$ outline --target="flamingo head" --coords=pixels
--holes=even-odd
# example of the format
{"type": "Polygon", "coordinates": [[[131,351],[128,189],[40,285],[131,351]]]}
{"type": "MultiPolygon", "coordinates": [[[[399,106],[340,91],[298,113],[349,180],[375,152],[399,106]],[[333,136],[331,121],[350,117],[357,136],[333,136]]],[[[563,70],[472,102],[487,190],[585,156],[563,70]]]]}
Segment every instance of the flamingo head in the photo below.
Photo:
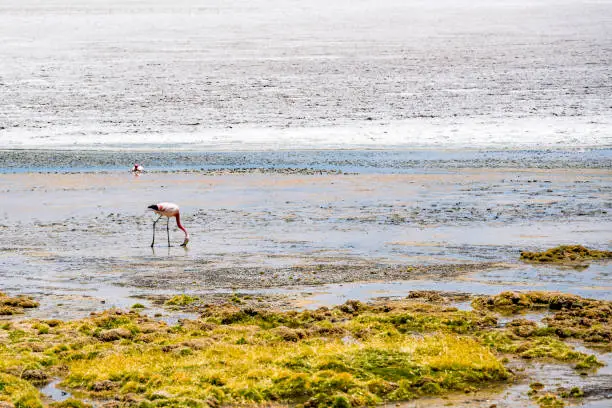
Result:
{"type": "Polygon", "coordinates": [[[181,245],[182,247],[186,247],[189,241],[189,237],[187,237],[189,236],[185,237],[184,241],[181,245]]]}

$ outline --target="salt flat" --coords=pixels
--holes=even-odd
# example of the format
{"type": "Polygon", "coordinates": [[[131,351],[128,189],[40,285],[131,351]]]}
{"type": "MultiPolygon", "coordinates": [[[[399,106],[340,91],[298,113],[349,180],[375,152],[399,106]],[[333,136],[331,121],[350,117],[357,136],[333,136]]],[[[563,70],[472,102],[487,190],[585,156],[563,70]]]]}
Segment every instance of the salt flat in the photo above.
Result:
{"type": "Polygon", "coordinates": [[[5,0],[0,5],[0,148],[44,147],[59,148],[88,148],[161,146],[211,150],[384,147],[487,148],[594,147],[611,145],[610,85],[612,52],[612,4],[608,1],[407,1],[399,0],[279,1],[183,1],[5,0]]]}

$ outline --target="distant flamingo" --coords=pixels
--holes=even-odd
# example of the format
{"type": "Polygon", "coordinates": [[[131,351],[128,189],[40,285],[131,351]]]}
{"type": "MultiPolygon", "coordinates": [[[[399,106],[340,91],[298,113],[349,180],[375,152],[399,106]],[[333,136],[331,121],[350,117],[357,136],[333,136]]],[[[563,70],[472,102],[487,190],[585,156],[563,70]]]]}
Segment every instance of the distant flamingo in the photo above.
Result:
{"type": "Polygon", "coordinates": [[[189,234],[183,226],[180,221],[180,216],[179,207],[177,204],[165,202],[161,203],[155,204],[148,207],[148,208],[153,210],[159,217],[153,224],[153,240],[151,246],[152,248],[154,246],[155,238],[155,227],[157,222],[164,216],[168,218],[167,227],[168,243],[169,248],[170,246],[169,227],[169,219],[175,216],[178,228],[182,230],[185,234],[185,238],[183,244],[180,246],[186,246],[189,241],[189,234]]]}
{"type": "Polygon", "coordinates": [[[144,167],[141,165],[137,163],[134,163],[134,165],[131,171],[134,173],[139,173],[144,171],[144,167]]]}

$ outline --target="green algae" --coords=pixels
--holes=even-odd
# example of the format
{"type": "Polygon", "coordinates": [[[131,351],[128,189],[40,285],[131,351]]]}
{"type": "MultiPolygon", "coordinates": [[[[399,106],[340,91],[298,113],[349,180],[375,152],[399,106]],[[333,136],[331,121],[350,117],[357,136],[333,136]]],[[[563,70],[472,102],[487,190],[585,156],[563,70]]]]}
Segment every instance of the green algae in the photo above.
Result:
{"type": "Polygon", "coordinates": [[[562,387],[556,388],[556,392],[545,391],[544,388],[545,388],[544,384],[538,382],[530,384],[530,390],[527,394],[537,403],[539,407],[546,408],[558,408],[566,406],[568,402],[573,403],[577,402],[577,400],[584,397],[584,392],[578,387],[573,387],[569,389],[562,387]]]}
{"type": "Polygon", "coordinates": [[[586,261],[608,259],[612,258],[612,251],[593,250],[580,245],[563,245],[540,252],[533,252],[523,251],[520,255],[520,259],[526,262],[539,263],[566,264],[574,264],[586,261]]]}
{"type": "MultiPolygon", "coordinates": [[[[470,311],[408,299],[367,304],[351,300],[337,307],[305,311],[277,311],[247,307],[231,301],[224,305],[202,306],[200,319],[182,320],[173,327],[140,314],[135,310],[126,311],[111,309],[80,320],[68,321],[31,319],[11,322],[0,339],[0,373],[17,378],[29,385],[51,378],[62,378],[61,387],[86,400],[113,399],[121,406],[157,407],[162,406],[214,407],[224,405],[298,404],[305,407],[374,405],[454,392],[470,392],[511,381],[513,376],[504,365],[506,355],[531,360],[551,360],[573,364],[580,370],[594,369],[600,364],[594,357],[574,350],[553,327],[539,327],[533,322],[518,318],[501,328],[492,312],[511,305],[510,310],[554,310],[559,313],[596,309],[601,311],[607,304],[567,295],[534,292],[523,294],[502,293],[496,297],[476,299],[477,309],[470,311]]],[[[82,406],[80,400],[75,400],[59,406],[82,406]]],[[[41,403],[36,393],[31,396],[33,403],[41,403]]],[[[185,308],[193,308],[192,303],[181,301],[185,308]]],[[[5,397],[14,400],[17,394],[12,392],[5,397]]]]}
{"type": "Polygon", "coordinates": [[[565,398],[580,398],[584,397],[584,392],[578,387],[572,387],[572,388],[568,390],[566,389],[561,391],[559,395],[560,397],[565,398]]]}
{"type": "Polygon", "coordinates": [[[593,355],[591,355],[578,362],[574,368],[578,370],[588,370],[600,367],[604,365],[604,364],[597,360],[597,358],[593,355]]]}
{"type": "Polygon", "coordinates": [[[476,339],[465,335],[464,327],[477,326],[480,321],[454,309],[407,302],[387,305],[366,305],[356,301],[335,308],[301,312],[274,312],[267,310],[243,309],[233,306],[207,308],[201,319],[184,321],[177,326],[169,326],[132,311],[109,310],[78,321],[54,323],[53,327],[35,320],[16,322],[11,330],[14,339],[0,349],[0,372],[19,372],[28,367],[44,371],[46,375],[63,378],[62,387],[89,398],[107,398],[117,396],[121,404],[145,406],[176,405],[210,406],[217,404],[301,403],[307,406],[362,406],[468,389],[508,380],[511,376],[496,356],[476,339]],[[415,312],[415,321],[407,326],[407,314],[415,312]],[[417,326],[425,335],[415,336],[413,331],[417,326]],[[34,339],[40,346],[29,348],[34,339]]]}
{"type": "Polygon", "coordinates": [[[484,343],[499,353],[510,354],[525,360],[551,360],[564,363],[576,363],[575,369],[594,368],[603,365],[593,356],[577,351],[572,347],[553,335],[534,336],[533,338],[528,339],[518,336],[507,330],[483,332],[480,337],[484,343]]]}
{"type": "Polygon", "coordinates": [[[52,408],[90,408],[93,406],[90,404],[88,404],[76,399],[72,398],[69,398],[65,400],[60,402],[54,402],[48,405],[52,408]]]}

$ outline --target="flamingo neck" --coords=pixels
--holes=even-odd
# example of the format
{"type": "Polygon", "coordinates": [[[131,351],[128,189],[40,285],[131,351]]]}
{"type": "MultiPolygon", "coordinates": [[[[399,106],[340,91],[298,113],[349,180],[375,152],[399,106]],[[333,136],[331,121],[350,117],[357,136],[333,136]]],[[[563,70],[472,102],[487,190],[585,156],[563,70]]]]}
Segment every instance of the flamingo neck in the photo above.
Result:
{"type": "Polygon", "coordinates": [[[189,234],[182,224],[181,223],[180,218],[180,214],[177,214],[176,216],[176,220],[178,228],[182,230],[185,234],[185,239],[188,240],[189,238],[189,234]]]}

